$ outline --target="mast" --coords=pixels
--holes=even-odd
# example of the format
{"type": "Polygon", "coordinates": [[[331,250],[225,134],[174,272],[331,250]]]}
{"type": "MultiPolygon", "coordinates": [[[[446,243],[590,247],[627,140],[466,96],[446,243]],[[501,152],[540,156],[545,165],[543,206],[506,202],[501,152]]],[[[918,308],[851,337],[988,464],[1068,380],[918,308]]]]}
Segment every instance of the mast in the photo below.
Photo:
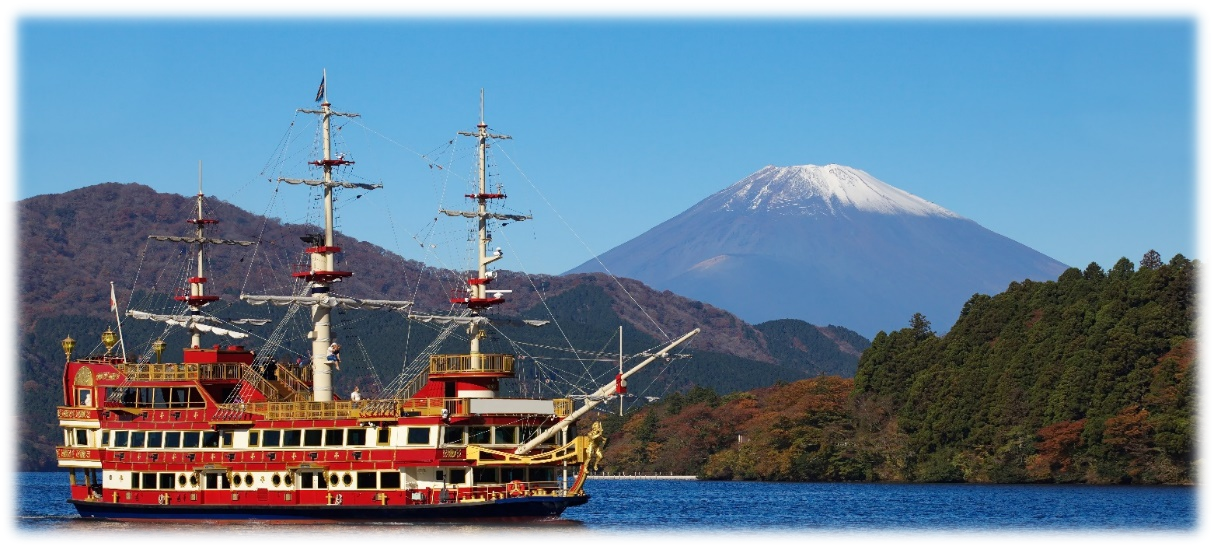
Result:
{"type": "MultiPolygon", "coordinates": [[[[484,89],[480,94],[480,120],[475,133],[460,131],[459,135],[475,137],[477,141],[478,170],[477,193],[464,195],[477,203],[476,212],[440,210],[444,215],[474,218],[477,224],[476,265],[477,269],[474,277],[468,280],[468,296],[463,298],[452,298],[450,303],[466,305],[473,316],[479,315],[480,311],[506,301],[501,295],[509,290],[489,290],[488,286],[497,274],[488,270],[488,265],[502,258],[502,251],[498,247],[490,254],[488,247],[492,240],[487,224],[488,219],[521,221],[531,219],[531,215],[509,215],[488,212],[488,201],[495,199],[503,199],[507,196],[499,191],[490,194],[487,179],[487,153],[491,139],[507,140],[513,138],[507,135],[489,133],[484,118],[484,89]]],[[[485,336],[484,321],[469,321],[468,332],[470,339],[469,366],[471,370],[482,370],[483,364],[480,349],[480,340],[485,336]]]]}
{"type": "Polygon", "coordinates": [[[300,237],[308,245],[304,251],[310,255],[306,270],[294,271],[292,275],[308,283],[308,294],[303,296],[274,296],[241,294],[241,299],[255,305],[270,303],[277,305],[306,305],[311,307],[312,330],[306,335],[311,341],[311,364],[313,368],[313,402],[328,402],[333,400],[332,385],[332,368],[326,358],[329,347],[333,341],[331,333],[331,308],[337,307],[377,309],[388,308],[400,310],[413,305],[410,301],[368,300],[332,296],[331,291],[332,284],[353,275],[350,271],[335,270],[335,256],[343,250],[334,243],[334,190],[338,187],[350,189],[357,188],[369,190],[382,188],[381,184],[354,183],[334,179],[333,168],[355,164],[340,154],[335,157],[332,150],[331,121],[334,116],[354,118],[360,114],[334,111],[327,99],[326,73],[315,98],[321,105],[321,110],[300,108],[296,111],[320,116],[322,132],[322,158],[307,162],[322,169],[322,176],[320,180],[307,179],[278,178],[278,182],[295,185],[318,186],[323,190],[324,225],[322,233],[300,237]]]}
{"type": "MultiPolygon", "coordinates": [[[[202,161],[198,163],[198,192],[195,198],[196,216],[186,222],[194,225],[194,237],[183,237],[152,235],[148,237],[154,240],[176,242],[196,245],[195,258],[197,262],[194,276],[187,279],[189,285],[188,291],[174,296],[174,300],[186,303],[189,312],[184,321],[176,320],[176,322],[183,323],[191,334],[190,348],[201,348],[201,332],[216,330],[206,326],[201,307],[219,299],[220,297],[206,294],[205,285],[208,281],[204,268],[207,244],[220,244],[246,246],[254,244],[250,241],[227,240],[206,237],[206,227],[220,223],[217,219],[205,218],[204,213],[204,195],[202,189],[202,161]]],[[[136,311],[128,311],[128,315],[135,318],[168,321],[178,318],[153,315],[136,311]]],[[[225,329],[220,332],[228,333],[225,329]]]]}

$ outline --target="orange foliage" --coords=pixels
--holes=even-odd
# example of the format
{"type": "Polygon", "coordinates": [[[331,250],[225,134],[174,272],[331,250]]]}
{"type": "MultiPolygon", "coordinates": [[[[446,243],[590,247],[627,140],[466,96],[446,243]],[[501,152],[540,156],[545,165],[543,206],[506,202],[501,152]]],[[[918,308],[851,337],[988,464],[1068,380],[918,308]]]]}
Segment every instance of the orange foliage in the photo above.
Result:
{"type": "Polygon", "coordinates": [[[1068,472],[1073,462],[1072,457],[1073,451],[1083,443],[1081,434],[1086,424],[1086,418],[1075,421],[1063,421],[1049,425],[1038,430],[1037,434],[1041,439],[1036,445],[1037,453],[1028,458],[1026,471],[1034,479],[1048,479],[1053,475],[1068,472]]]}

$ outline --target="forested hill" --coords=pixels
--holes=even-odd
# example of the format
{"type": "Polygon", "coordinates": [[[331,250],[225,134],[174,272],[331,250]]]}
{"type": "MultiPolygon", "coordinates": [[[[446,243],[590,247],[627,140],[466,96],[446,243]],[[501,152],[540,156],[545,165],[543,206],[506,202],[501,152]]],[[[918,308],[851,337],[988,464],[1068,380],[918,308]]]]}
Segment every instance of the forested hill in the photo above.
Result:
{"type": "MultiPolygon", "coordinates": [[[[64,193],[37,196],[19,202],[20,248],[20,465],[23,470],[54,469],[54,447],[62,442],[54,407],[62,402],[63,353],[59,341],[70,335],[80,342],[76,355],[98,350],[100,333],[115,324],[108,302],[110,280],[114,281],[120,309],[153,310],[143,304],[167,301],[173,289],[184,287],[189,253],[182,245],[148,242],[148,235],[187,235],[192,227],[183,221],[196,215],[193,198],[157,192],[140,184],[105,183],[64,193]]],[[[625,352],[637,354],[696,327],[703,331],[687,346],[693,357],[649,368],[632,383],[637,397],[662,395],[704,384],[724,393],[825,374],[851,375],[868,340],[844,328],[810,325],[797,320],[751,325],[724,310],[663,291],[656,291],[632,279],[616,279],[600,274],[549,276],[502,271],[494,286],[514,290],[506,304],[494,309],[496,315],[559,320],[561,327],[502,329],[518,347],[494,335],[482,347],[517,354],[526,346],[526,372],[538,373],[532,362],[546,362],[550,373],[583,379],[614,378],[614,365],[593,364],[595,375],[551,347],[599,350],[624,326],[625,352]]],[[[237,248],[216,245],[207,252],[208,292],[222,298],[205,309],[216,316],[279,318],[285,308],[247,306],[238,300],[239,293],[290,294],[290,270],[303,258],[301,237],[317,228],[261,218],[215,198],[207,198],[207,216],[222,220],[207,236],[260,242],[257,247],[237,248]]],[[[340,310],[335,312],[333,331],[349,348],[346,371],[334,381],[339,393],[361,384],[366,397],[401,373],[402,361],[412,358],[434,338],[435,330],[407,321],[397,313],[340,310]]],[[[422,312],[447,312],[451,290],[466,286],[466,273],[433,268],[339,234],[340,261],[356,273],[335,288],[340,294],[362,298],[412,300],[422,312]]],[[[164,358],[176,359],[187,340],[180,329],[167,334],[156,322],[126,320],[122,326],[131,355],[150,355],[150,343],[162,335],[170,348],[164,358]]],[[[299,357],[309,350],[303,329],[290,329],[282,346],[263,348],[280,356],[299,357]]],[[[545,395],[580,393],[567,381],[553,381],[545,395]]],[[[255,339],[267,339],[279,321],[251,328],[255,339]]],[[[467,340],[451,336],[444,352],[467,351],[467,340]]]]}
{"type": "Polygon", "coordinates": [[[706,389],[638,410],[626,420],[608,419],[607,471],[692,473],[719,479],[800,480],[900,480],[931,482],[1190,483],[1194,481],[1196,342],[1194,298],[1199,265],[1179,255],[1166,264],[1152,251],[1136,266],[1124,257],[1106,272],[1097,265],[1065,271],[1057,281],[1015,283],[998,296],[974,295],[949,333],[937,335],[924,317],[916,314],[908,328],[879,335],[862,357],[855,380],[818,378],[721,397],[706,389]]]}

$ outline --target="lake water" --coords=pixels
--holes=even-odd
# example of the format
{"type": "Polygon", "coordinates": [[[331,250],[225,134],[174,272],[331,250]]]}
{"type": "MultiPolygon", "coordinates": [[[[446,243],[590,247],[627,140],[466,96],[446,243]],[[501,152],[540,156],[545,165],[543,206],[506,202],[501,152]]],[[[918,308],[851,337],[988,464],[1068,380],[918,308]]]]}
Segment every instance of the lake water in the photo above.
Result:
{"type": "MultiPolygon", "coordinates": [[[[774,483],[638,479],[620,480],[590,479],[584,488],[593,496],[588,504],[567,510],[561,521],[511,525],[395,524],[271,524],[252,522],[224,523],[224,533],[293,532],[311,533],[335,530],[362,533],[400,532],[404,526],[412,532],[431,532],[445,536],[454,531],[485,531],[513,533],[588,531],[606,533],[678,533],[701,534],[816,532],[832,533],[941,531],[946,533],[991,532],[1102,532],[1117,535],[1128,531],[1195,536],[1198,525],[1197,487],[1178,486],[1140,486],[774,483]]],[[[24,535],[144,531],[196,533],[215,524],[167,524],[87,521],[78,518],[66,499],[66,475],[61,473],[21,473],[17,503],[16,530],[24,535]]]]}

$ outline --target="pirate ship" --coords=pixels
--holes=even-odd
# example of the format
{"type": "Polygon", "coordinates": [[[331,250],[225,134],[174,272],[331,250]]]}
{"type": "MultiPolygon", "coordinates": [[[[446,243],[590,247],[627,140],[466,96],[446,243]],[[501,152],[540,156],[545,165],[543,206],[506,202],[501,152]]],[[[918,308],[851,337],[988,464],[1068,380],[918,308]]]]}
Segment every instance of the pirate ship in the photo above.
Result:
{"type": "Polygon", "coordinates": [[[508,137],[487,132],[483,110],[476,132],[462,133],[477,140],[479,190],[465,196],[476,206],[470,211],[441,210],[448,216],[467,218],[476,223],[475,271],[467,272],[464,292],[450,297],[456,315],[410,314],[411,319],[465,329],[470,343],[465,354],[431,354],[422,370],[377,397],[346,401],[332,392],[335,360],[326,359],[331,343],[331,310],[344,307],[410,311],[413,302],[340,297],[331,287],[354,273],[335,267],[334,189],[341,188],[377,189],[379,185],[334,180],[334,169],[352,162],[331,152],[331,119],[358,115],[332,110],[322,80],[318,108],[298,110],[319,117],[324,152],[310,164],[321,172],[318,179],[279,178],[281,184],[310,186],[323,192],[324,232],[306,238],[306,261],[291,274],[304,289],[293,295],[241,295],[247,303],[290,306],[310,313],[311,363],[301,368],[265,359],[246,346],[246,334],[202,311],[218,297],[207,293],[203,257],[209,245],[247,245],[253,243],[207,237],[204,230],[218,221],[204,216],[201,186],[193,237],[153,236],[195,247],[198,267],[175,299],[183,309],[169,315],[130,310],[127,315],[187,328],[191,340],[178,362],[162,362],[166,342],[154,341],[155,359],[127,359],[118,335],[108,329],[102,336],[105,353],[73,358],[74,339],[64,339],[63,405],[57,410],[65,444],[57,450],[58,464],[69,473],[70,502],[84,519],[219,520],[241,519],[331,521],[357,520],[536,519],[559,517],[565,509],[589,501],[582,485],[601,453],[602,429],[597,423],[578,435],[574,424],[594,406],[624,391],[627,378],[654,360],[665,358],[699,331],[688,332],[588,395],[577,409],[574,399],[505,397],[500,382],[516,375],[515,355],[481,352],[480,342],[491,320],[483,312],[505,302],[508,291],[491,288],[496,275],[489,267],[502,253],[489,251],[488,220],[525,220],[531,217],[490,212],[487,205],[507,197],[486,187],[486,153],[491,141],[508,137]],[[232,339],[205,346],[204,334],[232,339]]]}

